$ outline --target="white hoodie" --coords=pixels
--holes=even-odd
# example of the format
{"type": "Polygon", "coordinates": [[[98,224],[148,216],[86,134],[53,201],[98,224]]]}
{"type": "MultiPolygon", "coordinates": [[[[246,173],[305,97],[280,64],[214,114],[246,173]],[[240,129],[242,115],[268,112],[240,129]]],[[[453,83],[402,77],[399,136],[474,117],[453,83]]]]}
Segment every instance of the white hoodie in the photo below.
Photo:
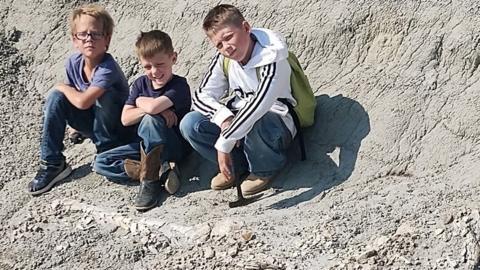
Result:
{"type": "Polygon", "coordinates": [[[294,123],[286,105],[276,99],[281,98],[287,98],[294,107],[296,102],[291,93],[290,82],[291,69],[287,61],[288,49],[284,38],[277,33],[267,29],[253,28],[251,32],[256,39],[250,60],[244,66],[233,60],[229,60],[228,79],[225,75],[223,67],[224,56],[217,52],[212,61],[199,88],[193,95],[193,109],[209,117],[212,122],[219,126],[230,116],[234,116],[231,125],[222,132],[215,145],[217,150],[227,153],[231,152],[237,140],[244,138],[250,131],[255,123],[269,111],[281,115],[283,120],[293,137],[296,132],[294,123]],[[229,108],[219,100],[227,94],[230,88],[235,92],[235,99],[229,103],[229,108]],[[235,115],[231,110],[239,110],[235,115]]]}

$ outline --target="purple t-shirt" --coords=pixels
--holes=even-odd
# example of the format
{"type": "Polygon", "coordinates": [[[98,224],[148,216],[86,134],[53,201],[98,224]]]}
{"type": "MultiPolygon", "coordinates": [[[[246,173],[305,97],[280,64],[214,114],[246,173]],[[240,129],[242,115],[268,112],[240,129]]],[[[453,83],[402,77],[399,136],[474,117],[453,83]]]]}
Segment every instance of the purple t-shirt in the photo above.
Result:
{"type": "Polygon", "coordinates": [[[179,120],[183,118],[184,115],[190,111],[191,103],[191,97],[190,88],[185,78],[177,75],[173,75],[172,79],[160,89],[154,89],[152,82],[146,75],[144,75],[135,80],[131,87],[129,96],[125,104],[136,106],[135,100],[139,97],[151,97],[155,98],[161,96],[166,96],[172,101],[174,110],[179,120]]]}
{"type": "Polygon", "coordinates": [[[118,92],[118,97],[125,100],[128,95],[129,88],[128,83],[123,72],[117,63],[111,55],[107,53],[95,69],[90,83],[83,76],[84,59],[80,53],[75,53],[67,59],[65,66],[66,72],[65,84],[67,84],[75,88],[80,91],[85,91],[90,86],[96,86],[108,91],[113,91],[118,92]]]}

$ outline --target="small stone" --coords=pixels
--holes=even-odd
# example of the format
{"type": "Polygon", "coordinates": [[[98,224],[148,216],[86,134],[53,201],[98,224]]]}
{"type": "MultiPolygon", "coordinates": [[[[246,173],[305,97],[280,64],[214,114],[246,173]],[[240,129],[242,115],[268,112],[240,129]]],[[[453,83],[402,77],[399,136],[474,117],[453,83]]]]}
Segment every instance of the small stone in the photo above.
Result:
{"type": "Polygon", "coordinates": [[[468,224],[469,222],[473,220],[473,218],[469,216],[466,216],[461,219],[465,222],[464,223],[468,224]]]}
{"type": "Polygon", "coordinates": [[[272,266],[273,264],[274,266],[276,261],[275,258],[271,257],[267,257],[266,262],[270,265],[272,266]]]}
{"type": "Polygon", "coordinates": [[[397,235],[409,234],[413,234],[415,231],[415,229],[411,224],[407,223],[402,223],[397,229],[395,233],[397,235]]]}
{"type": "Polygon", "coordinates": [[[154,247],[156,246],[151,245],[149,247],[148,245],[148,249],[151,253],[155,254],[158,254],[158,250],[154,247]]]}
{"type": "Polygon", "coordinates": [[[84,220],[84,225],[86,225],[90,224],[93,220],[93,218],[91,217],[86,217],[84,220]]]}
{"type": "Polygon", "coordinates": [[[359,256],[358,260],[364,260],[377,255],[377,251],[375,249],[371,249],[369,250],[368,250],[361,255],[359,256]]]}
{"type": "Polygon", "coordinates": [[[60,201],[58,199],[54,200],[51,204],[51,208],[54,210],[56,210],[59,205],[60,205],[60,201]]]}
{"type": "Polygon", "coordinates": [[[245,230],[241,232],[241,235],[243,239],[247,242],[251,240],[252,240],[253,236],[254,236],[253,232],[252,232],[248,230],[245,230]]]}
{"type": "Polygon", "coordinates": [[[389,240],[390,239],[386,236],[380,236],[379,238],[375,239],[373,244],[375,248],[379,249],[385,245],[389,240]]]}
{"type": "Polygon", "coordinates": [[[141,244],[146,245],[148,242],[149,241],[149,237],[147,236],[143,236],[145,237],[141,237],[140,242],[141,244]]]}
{"type": "Polygon", "coordinates": [[[238,252],[238,248],[235,246],[230,248],[229,248],[227,252],[228,255],[232,257],[236,256],[238,252]]]}
{"type": "Polygon", "coordinates": [[[250,270],[256,270],[260,269],[260,267],[257,263],[253,262],[249,262],[247,263],[246,263],[244,267],[246,267],[243,269],[250,270]]]}
{"type": "Polygon", "coordinates": [[[204,256],[206,259],[210,259],[214,257],[215,255],[215,251],[210,247],[206,247],[204,250],[204,256]]]}
{"type": "Polygon", "coordinates": [[[449,214],[445,216],[444,215],[443,221],[444,225],[447,225],[453,222],[454,218],[453,215],[449,214]]]}
{"type": "Polygon", "coordinates": [[[447,260],[451,267],[454,268],[458,268],[459,264],[457,261],[452,259],[448,256],[447,255],[447,260]]]}
{"type": "Polygon", "coordinates": [[[129,229],[130,229],[131,234],[133,235],[137,235],[138,233],[138,224],[133,222],[132,222],[129,229]]]}
{"type": "Polygon", "coordinates": [[[444,228],[438,228],[440,229],[436,229],[434,233],[435,233],[436,237],[437,236],[443,233],[445,230],[444,228]]]}

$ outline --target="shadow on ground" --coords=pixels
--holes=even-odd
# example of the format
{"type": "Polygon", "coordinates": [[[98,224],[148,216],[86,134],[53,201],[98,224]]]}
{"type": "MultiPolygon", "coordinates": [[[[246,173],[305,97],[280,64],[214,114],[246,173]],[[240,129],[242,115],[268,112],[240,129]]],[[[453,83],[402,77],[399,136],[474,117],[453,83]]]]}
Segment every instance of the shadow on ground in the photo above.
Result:
{"type": "MultiPolygon", "coordinates": [[[[326,95],[317,96],[317,106],[315,114],[315,124],[304,131],[307,159],[303,161],[297,160],[292,162],[275,180],[271,185],[278,191],[275,195],[289,190],[308,189],[290,198],[283,199],[271,205],[272,208],[278,209],[291,207],[303,202],[308,201],[334,186],[348,179],[354,170],[361,142],[368,134],[370,130],[369,116],[362,106],[356,101],[341,95],[330,97],[326,95]]],[[[294,149],[299,147],[296,145],[292,145],[294,149]]]]}
{"type": "MultiPolygon", "coordinates": [[[[304,130],[304,135],[307,158],[304,162],[299,160],[299,148],[297,139],[292,145],[290,152],[293,160],[276,179],[272,182],[272,186],[277,192],[269,197],[273,197],[286,191],[307,188],[308,190],[289,198],[281,200],[270,206],[274,208],[287,208],[312,199],[325,191],[349,178],[354,169],[361,142],[368,134],[370,130],[370,121],[367,113],[361,105],[356,101],[341,95],[330,97],[326,95],[316,96],[317,102],[315,124],[304,130]]],[[[189,193],[209,189],[210,185],[210,180],[218,171],[217,166],[201,157],[195,151],[178,165],[181,175],[182,186],[176,196],[182,197],[189,193]]]]}

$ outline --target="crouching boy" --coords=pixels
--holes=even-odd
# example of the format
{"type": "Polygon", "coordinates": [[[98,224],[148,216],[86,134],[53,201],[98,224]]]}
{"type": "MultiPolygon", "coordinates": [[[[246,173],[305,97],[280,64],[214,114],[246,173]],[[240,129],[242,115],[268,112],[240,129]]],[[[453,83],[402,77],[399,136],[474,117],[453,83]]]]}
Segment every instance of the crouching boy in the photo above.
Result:
{"type": "Polygon", "coordinates": [[[288,50],[284,38],[270,30],[251,27],[236,7],[222,4],[209,11],[203,22],[203,29],[217,51],[199,88],[195,93],[193,99],[193,111],[186,115],[179,126],[183,136],[187,139],[194,149],[207,159],[218,164],[220,173],[211,180],[211,188],[217,190],[229,188],[234,184],[232,165],[239,175],[249,173],[242,185],[245,196],[260,192],[287,162],[286,151],[296,132],[294,123],[286,105],[277,99],[286,99],[294,106],[296,101],[291,95],[290,80],[291,69],[287,60],[288,50]],[[234,98],[225,103],[219,101],[231,89],[235,94],[234,98]]]}
{"type": "Polygon", "coordinates": [[[136,42],[136,51],[145,74],[136,80],[131,87],[130,94],[124,106],[121,119],[123,124],[127,126],[138,125],[138,132],[139,140],[103,153],[98,156],[94,167],[96,172],[112,180],[122,181],[127,180],[140,180],[140,188],[135,200],[135,207],[139,210],[145,211],[157,205],[163,183],[166,191],[172,194],[176,192],[180,184],[178,176],[174,170],[168,169],[160,178],[160,171],[163,163],[180,160],[188,153],[189,145],[180,134],[178,123],[190,109],[191,103],[190,89],[185,78],[172,73],[172,67],[177,59],[177,55],[173,48],[171,38],[164,32],[157,30],[142,32],[136,42]]]}
{"type": "Polygon", "coordinates": [[[128,83],[121,69],[112,56],[107,53],[112,35],[114,24],[112,18],[103,7],[96,5],[87,5],[74,10],[70,17],[70,28],[72,42],[78,52],[69,57],[66,63],[66,77],[65,82],[58,85],[48,95],[44,108],[43,128],[40,147],[41,157],[41,164],[37,174],[28,185],[28,192],[33,195],[38,195],[51,189],[55,184],[68,176],[72,170],[66,162],[62,151],[64,147],[63,142],[65,131],[67,124],[88,137],[94,142],[98,154],[129,142],[135,134],[133,129],[126,129],[121,123],[120,118],[123,105],[128,95],[128,83]]]}

